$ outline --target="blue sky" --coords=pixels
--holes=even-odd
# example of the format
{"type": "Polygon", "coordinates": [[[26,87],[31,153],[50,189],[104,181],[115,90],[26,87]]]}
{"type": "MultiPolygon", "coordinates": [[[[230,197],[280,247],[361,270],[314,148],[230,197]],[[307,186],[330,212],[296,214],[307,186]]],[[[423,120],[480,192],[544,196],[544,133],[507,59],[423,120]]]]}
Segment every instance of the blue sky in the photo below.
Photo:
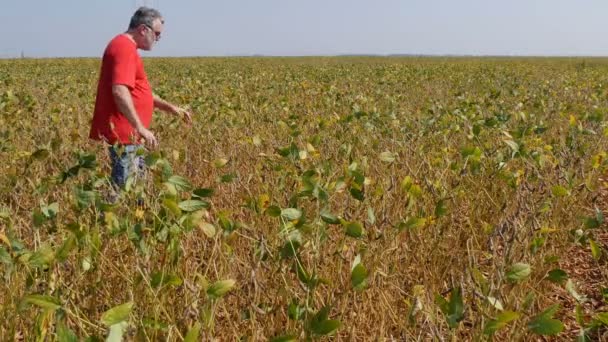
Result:
{"type": "Polygon", "coordinates": [[[162,39],[152,52],[141,53],[148,56],[220,56],[260,54],[277,55],[394,54],[542,55],[587,55],[608,56],[608,1],[604,0],[423,0],[311,0],[303,1],[281,0],[228,0],[214,1],[190,0],[0,0],[0,57],[16,57],[23,50],[26,56],[37,57],[72,56],[100,56],[108,41],[115,35],[124,31],[134,10],[143,4],[158,8],[165,16],[166,26],[162,39]]]}

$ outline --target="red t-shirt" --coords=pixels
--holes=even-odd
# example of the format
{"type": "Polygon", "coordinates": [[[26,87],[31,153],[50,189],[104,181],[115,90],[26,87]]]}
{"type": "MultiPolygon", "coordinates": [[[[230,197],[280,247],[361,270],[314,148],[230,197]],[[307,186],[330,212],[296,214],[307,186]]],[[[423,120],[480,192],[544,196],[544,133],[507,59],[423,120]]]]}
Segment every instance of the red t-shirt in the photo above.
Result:
{"type": "Polygon", "coordinates": [[[141,58],[137,52],[136,43],[125,35],[121,34],[112,39],[106,48],[103,57],[92,124],[89,137],[96,140],[102,140],[112,144],[118,143],[123,144],[139,143],[139,137],[127,119],[117,108],[112,92],[112,85],[122,84],[128,87],[132,98],[135,109],[143,125],[148,128],[151,122],[154,105],[152,91],[146,76],[141,58]]]}

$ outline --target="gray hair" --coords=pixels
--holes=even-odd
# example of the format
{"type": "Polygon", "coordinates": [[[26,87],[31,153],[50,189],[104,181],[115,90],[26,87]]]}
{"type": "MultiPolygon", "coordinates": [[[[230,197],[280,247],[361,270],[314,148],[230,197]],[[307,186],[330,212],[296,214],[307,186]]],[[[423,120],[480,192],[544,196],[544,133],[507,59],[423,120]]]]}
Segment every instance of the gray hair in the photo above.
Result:
{"type": "Polygon", "coordinates": [[[157,10],[152,8],[142,6],[142,7],[138,8],[131,18],[130,23],[128,28],[129,30],[134,29],[143,24],[147,26],[152,27],[153,21],[156,19],[160,19],[163,24],[164,22],[161,13],[157,10]]]}

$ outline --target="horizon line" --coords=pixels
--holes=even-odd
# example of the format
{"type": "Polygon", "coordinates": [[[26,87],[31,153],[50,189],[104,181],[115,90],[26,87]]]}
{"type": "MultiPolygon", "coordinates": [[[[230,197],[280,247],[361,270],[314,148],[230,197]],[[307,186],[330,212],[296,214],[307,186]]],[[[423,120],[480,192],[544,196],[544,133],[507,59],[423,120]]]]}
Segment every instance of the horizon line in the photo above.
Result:
{"type": "MultiPolygon", "coordinates": [[[[177,56],[173,55],[155,56],[141,56],[145,59],[164,58],[260,58],[315,58],[323,57],[327,58],[344,57],[375,57],[380,58],[403,57],[428,58],[460,58],[464,57],[473,58],[608,58],[608,55],[586,55],[578,54],[568,55],[546,54],[548,55],[524,54],[422,54],[406,53],[384,54],[362,53],[346,53],[344,54],[327,54],[295,55],[265,54],[237,54],[215,55],[189,55],[177,56]]],[[[0,60],[23,60],[27,59],[31,60],[42,59],[100,59],[101,56],[37,56],[4,56],[0,55],[0,60]]]]}

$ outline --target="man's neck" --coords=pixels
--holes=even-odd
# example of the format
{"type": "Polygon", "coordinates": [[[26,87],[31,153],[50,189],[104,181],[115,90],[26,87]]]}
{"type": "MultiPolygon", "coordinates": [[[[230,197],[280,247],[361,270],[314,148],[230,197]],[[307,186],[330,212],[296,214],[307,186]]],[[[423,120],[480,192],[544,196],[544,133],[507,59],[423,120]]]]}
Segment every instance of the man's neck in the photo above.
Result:
{"type": "Polygon", "coordinates": [[[136,43],[136,41],[135,41],[133,32],[129,31],[127,31],[123,34],[127,37],[134,43],[136,43]]]}

